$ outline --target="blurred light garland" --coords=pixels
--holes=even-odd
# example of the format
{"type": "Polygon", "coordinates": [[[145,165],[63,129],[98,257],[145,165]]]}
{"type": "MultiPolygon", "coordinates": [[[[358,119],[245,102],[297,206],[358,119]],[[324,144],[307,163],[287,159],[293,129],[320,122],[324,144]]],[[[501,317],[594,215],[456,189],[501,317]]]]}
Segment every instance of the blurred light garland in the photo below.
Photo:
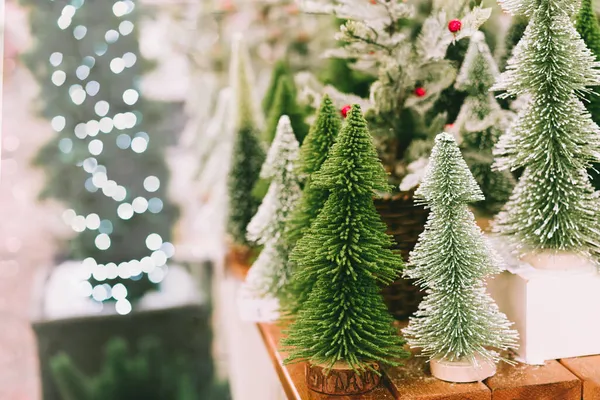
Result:
{"type": "MultiPolygon", "coordinates": [[[[119,263],[98,264],[94,258],[88,257],[81,263],[85,270],[85,279],[93,278],[99,282],[115,278],[139,280],[144,272],[152,283],[160,283],[167,272],[167,262],[175,253],[174,245],[165,241],[156,233],[150,233],[146,238],[146,246],[150,252],[150,256],[119,263]]],[[[128,221],[134,214],[159,213],[163,210],[163,201],[157,197],[137,197],[130,202],[126,201],[128,192],[126,187],[109,178],[107,167],[98,163],[95,157],[103,152],[104,142],[100,139],[94,139],[88,142],[88,151],[91,156],[76,164],[90,176],[85,182],[85,189],[92,193],[99,191],[105,196],[121,203],[117,209],[117,217],[128,221]]],[[[94,110],[99,118],[77,123],[73,133],[76,139],[82,140],[111,132],[134,128],[141,121],[141,113],[136,110],[109,116],[111,105],[104,99],[94,104],[94,110]]],[[[110,219],[94,213],[79,216],[73,208],[63,212],[63,221],[78,233],[88,230],[98,231],[94,245],[100,250],[108,250],[111,245],[110,236],[113,232],[113,224],[110,219]]],[[[116,300],[115,310],[120,314],[128,314],[132,309],[126,286],[119,282],[112,286],[106,283],[93,286],[88,280],[81,282],[81,293],[99,302],[112,298],[116,300]]],[[[68,93],[73,104],[82,105],[100,92],[100,83],[94,80],[85,82],[96,62],[96,57],[86,55],[74,74],[82,83],[69,86],[68,93]]],[[[109,29],[104,36],[105,43],[98,43],[94,49],[95,56],[102,57],[107,51],[109,45],[117,42],[121,35],[126,36],[134,32],[135,24],[128,20],[122,20],[117,29],[109,29]]],[[[124,132],[115,138],[117,147],[123,150],[128,149],[139,154],[146,151],[150,137],[144,132],[138,132],[132,137],[124,132]]],[[[63,8],[57,23],[58,27],[63,30],[69,29],[78,10],[85,5],[85,0],[73,0],[63,8]]],[[[63,85],[67,78],[66,72],[60,69],[64,56],[59,52],[53,52],[47,61],[56,69],[51,76],[51,82],[58,87],[63,85]]],[[[112,73],[119,74],[137,63],[137,55],[127,51],[123,56],[113,58],[109,66],[112,73]]],[[[136,6],[131,0],[115,1],[112,10],[116,17],[126,17],[136,6]]],[[[127,105],[134,107],[141,95],[136,88],[128,88],[123,91],[122,100],[127,105]]],[[[144,178],[143,187],[149,193],[157,192],[161,184],[158,177],[151,175],[144,178]]],[[[65,130],[67,120],[64,116],[58,115],[51,119],[52,129],[57,133],[65,130]]],[[[73,151],[73,139],[63,138],[58,143],[59,150],[65,154],[73,151]]],[[[82,25],[72,26],[74,39],[81,40],[86,36],[88,29],[82,25]]]]}

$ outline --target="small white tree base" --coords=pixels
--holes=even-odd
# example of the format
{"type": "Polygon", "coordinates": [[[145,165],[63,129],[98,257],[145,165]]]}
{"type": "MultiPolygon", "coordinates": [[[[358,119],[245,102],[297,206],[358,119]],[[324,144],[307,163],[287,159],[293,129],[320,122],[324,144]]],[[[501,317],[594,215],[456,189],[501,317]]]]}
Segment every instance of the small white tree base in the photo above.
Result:
{"type": "Polygon", "coordinates": [[[441,359],[434,359],[430,361],[430,367],[432,375],[436,378],[445,381],[457,383],[479,382],[496,374],[496,364],[492,361],[487,360],[476,356],[474,362],[469,360],[457,361],[449,361],[441,359]]]}
{"type": "Polygon", "coordinates": [[[506,262],[508,270],[488,282],[488,290],[500,308],[514,324],[520,335],[518,349],[514,349],[517,360],[529,364],[541,365],[548,360],[600,354],[600,291],[600,277],[595,266],[585,259],[576,255],[552,254],[525,257],[520,260],[511,255],[505,243],[498,242],[497,248],[506,262]],[[530,261],[534,266],[523,261],[530,261]]]}

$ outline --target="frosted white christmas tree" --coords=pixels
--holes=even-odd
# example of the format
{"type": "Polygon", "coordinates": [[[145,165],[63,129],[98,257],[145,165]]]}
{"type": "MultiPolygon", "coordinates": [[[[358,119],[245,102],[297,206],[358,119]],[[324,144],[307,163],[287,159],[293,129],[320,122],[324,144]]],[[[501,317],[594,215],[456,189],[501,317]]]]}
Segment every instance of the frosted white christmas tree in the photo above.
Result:
{"type": "Polygon", "coordinates": [[[291,272],[288,259],[291,248],[284,237],[286,223],[300,196],[299,178],[296,172],[295,165],[299,155],[299,145],[293,132],[289,118],[285,115],[280,118],[276,135],[261,170],[261,178],[271,180],[268,192],[258,210],[248,226],[247,237],[249,241],[265,247],[250,269],[245,284],[245,292],[254,298],[279,298],[283,293],[291,272]]]}
{"type": "Polygon", "coordinates": [[[499,351],[516,346],[517,332],[510,329],[511,324],[486,291],[485,279],[500,272],[502,268],[499,258],[489,245],[476,223],[468,204],[483,200],[483,195],[461,154],[453,136],[447,133],[437,135],[423,181],[415,193],[415,198],[426,204],[431,210],[425,229],[411,254],[405,275],[425,289],[427,293],[417,312],[404,332],[411,347],[421,348],[424,356],[431,357],[434,376],[446,379],[435,374],[440,365],[464,364],[468,367],[474,367],[476,378],[484,378],[493,374],[495,362],[500,359],[499,351]],[[478,376],[477,365],[487,367],[479,370],[488,376],[478,376]]]}
{"type": "Polygon", "coordinates": [[[453,133],[457,133],[461,140],[461,149],[467,163],[485,197],[484,201],[476,203],[476,207],[485,212],[493,214],[499,210],[509,198],[515,183],[510,171],[492,171],[492,165],[494,161],[492,150],[499,138],[506,131],[515,114],[501,108],[490,89],[499,75],[497,64],[493,58],[482,32],[477,32],[471,39],[466,55],[455,84],[456,89],[467,93],[467,97],[462,106],[453,127],[453,133]]]}
{"type": "Polygon", "coordinates": [[[501,2],[502,7],[511,14],[529,16],[530,22],[523,37],[514,50],[506,70],[500,77],[493,90],[506,91],[505,96],[529,95],[530,99],[506,134],[502,136],[495,150],[497,168],[510,170],[523,169],[523,173],[509,201],[497,219],[497,229],[514,244],[522,255],[548,250],[573,252],[595,258],[600,251],[600,204],[587,172],[592,163],[600,163],[600,130],[586,110],[580,96],[591,91],[588,87],[600,84],[600,64],[582,40],[574,26],[574,16],[581,6],[578,0],[506,0],[501,2]]]}

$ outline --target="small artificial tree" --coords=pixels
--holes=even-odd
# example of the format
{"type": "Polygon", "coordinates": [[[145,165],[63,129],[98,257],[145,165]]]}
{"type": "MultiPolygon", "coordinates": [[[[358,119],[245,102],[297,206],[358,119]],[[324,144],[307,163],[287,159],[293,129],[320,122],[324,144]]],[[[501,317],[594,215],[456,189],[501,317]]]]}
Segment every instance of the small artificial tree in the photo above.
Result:
{"type": "MultiPolygon", "coordinates": [[[[600,25],[595,11],[593,7],[593,0],[582,0],[581,8],[577,19],[576,28],[587,46],[595,56],[597,61],[600,60],[600,25]]],[[[586,96],[586,107],[596,124],[600,124],[600,87],[595,87],[593,91],[586,96]]],[[[595,164],[589,172],[592,177],[592,183],[596,190],[600,189],[600,165],[595,164]]]]}
{"type": "Polygon", "coordinates": [[[234,100],[232,104],[236,108],[231,110],[236,122],[235,127],[235,134],[232,157],[232,163],[228,178],[229,204],[228,231],[236,245],[247,246],[246,233],[247,226],[258,208],[259,202],[251,193],[259,178],[260,170],[265,157],[263,146],[259,138],[260,131],[251,84],[252,80],[248,56],[241,40],[238,36],[234,41],[230,78],[232,82],[234,100]]]}
{"type": "Polygon", "coordinates": [[[270,148],[265,162],[262,167],[260,177],[271,180],[269,189],[256,214],[248,226],[247,236],[249,241],[264,246],[260,254],[250,269],[246,281],[247,288],[258,297],[272,297],[279,298],[282,294],[289,279],[291,272],[288,260],[291,248],[284,235],[286,223],[300,196],[301,192],[299,181],[294,165],[298,158],[299,146],[291,126],[289,118],[285,115],[280,118],[276,136],[270,148]]]}
{"type": "Polygon", "coordinates": [[[579,0],[519,0],[502,3],[505,10],[513,14],[529,16],[530,22],[523,37],[516,48],[506,70],[499,78],[492,90],[505,90],[504,96],[529,95],[530,99],[506,134],[502,136],[495,150],[498,169],[523,169],[523,173],[509,201],[496,219],[496,229],[513,241],[521,254],[543,250],[576,252],[587,257],[600,250],[598,239],[600,216],[600,204],[586,173],[591,164],[600,161],[600,131],[578,96],[589,92],[587,86],[600,85],[600,64],[574,28],[573,17],[579,8],[579,0]]]}
{"type": "Polygon", "coordinates": [[[475,363],[477,359],[496,362],[500,357],[498,351],[516,346],[518,334],[509,328],[511,324],[486,292],[485,285],[486,278],[501,271],[499,259],[487,242],[467,204],[483,200],[483,195],[462,157],[454,138],[451,134],[443,133],[437,136],[423,181],[415,193],[415,198],[425,203],[431,210],[424,232],[415,248],[410,254],[409,265],[405,272],[406,276],[416,280],[417,284],[425,289],[427,293],[416,314],[410,320],[409,326],[403,330],[411,347],[421,348],[424,356],[451,362],[466,360],[475,363]]]}
{"type": "Polygon", "coordinates": [[[290,70],[285,60],[281,59],[276,62],[274,66],[268,88],[263,98],[262,105],[262,109],[265,116],[268,116],[274,102],[275,95],[280,78],[284,76],[290,76],[290,70]]]}
{"type": "Polygon", "coordinates": [[[305,116],[303,110],[297,102],[296,97],[297,91],[293,80],[290,76],[284,75],[279,78],[277,84],[272,105],[269,111],[267,121],[267,126],[265,132],[265,141],[270,144],[275,136],[280,116],[287,115],[291,122],[296,137],[301,144],[307,133],[309,128],[304,120],[305,116]]]}
{"type": "Polygon", "coordinates": [[[289,241],[293,245],[304,235],[321,210],[329,195],[329,191],[312,185],[310,177],[320,169],[335,141],[342,124],[339,112],[326,94],[323,99],[315,121],[311,128],[305,141],[300,150],[300,155],[297,165],[298,172],[301,180],[305,182],[304,189],[299,203],[292,214],[286,228],[286,235],[289,241]]]}
{"type": "MultiPolygon", "coordinates": [[[[291,75],[282,75],[277,79],[275,91],[272,95],[272,104],[267,115],[267,125],[264,134],[264,141],[270,144],[273,140],[276,134],[280,117],[286,115],[290,119],[292,127],[298,141],[302,143],[309,128],[305,121],[305,117],[304,112],[296,100],[297,90],[291,75]]],[[[269,183],[268,179],[261,178],[256,184],[252,191],[252,196],[261,201],[268,191],[269,183]]],[[[267,93],[266,98],[270,95],[267,93]]],[[[273,76],[273,80],[277,77],[273,76]]]]}
{"type": "Polygon", "coordinates": [[[490,91],[499,73],[497,66],[485,41],[484,34],[479,32],[472,36],[465,60],[458,75],[455,85],[456,89],[467,93],[467,97],[462,106],[453,128],[460,136],[462,140],[461,148],[465,159],[484,195],[486,200],[476,203],[477,208],[487,213],[496,213],[508,200],[516,182],[509,171],[492,171],[492,165],[494,161],[492,150],[501,135],[506,129],[513,115],[511,112],[502,109],[490,91]]]}
{"type": "Polygon", "coordinates": [[[307,360],[314,365],[323,365],[330,370],[337,362],[345,362],[355,371],[365,371],[374,362],[394,364],[393,359],[407,355],[402,347],[404,342],[398,333],[381,295],[379,283],[388,284],[396,279],[403,265],[401,258],[391,250],[393,242],[373,204],[374,190],[389,192],[386,174],[378,157],[374,144],[359,106],[354,105],[327,159],[320,169],[311,176],[311,184],[329,191],[330,195],[322,210],[307,233],[295,246],[293,260],[300,268],[292,278],[300,285],[310,289],[308,299],[302,305],[295,321],[289,329],[289,335],[283,342],[290,350],[288,361],[307,360]]]}

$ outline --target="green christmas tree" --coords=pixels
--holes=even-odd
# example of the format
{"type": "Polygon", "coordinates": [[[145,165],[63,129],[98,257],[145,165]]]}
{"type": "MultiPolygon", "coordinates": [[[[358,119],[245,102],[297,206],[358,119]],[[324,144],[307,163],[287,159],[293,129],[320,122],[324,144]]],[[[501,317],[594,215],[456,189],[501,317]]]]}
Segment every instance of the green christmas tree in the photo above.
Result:
{"type": "Polygon", "coordinates": [[[275,64],[271,75],[271,79],[269,85],[265,94],[263,98],[262,105],[263,112],[265,116],[268,116],[269,112],[273,106],[275,95],[278,85],[280,78],[284,76],[290,76],[290,71],[288,66],[285,60],[278,60],[275,64]]]}
{"type": "MultiPolygon", "coordinates": [[[[264,136],[264,140],[268,143],[272,142],[276,134],[280,116],[287,115],[291,121],[292,127],[298,141],[302,142],[308,130],[308,126],[305,122],[305,117],[304,112],[297,102],[296,97],[297,91],[292,78],[290,75],[282,75],[277,79],[275,92],[272,100],[272,105],[268,114],[267,125],[264,136]]],[[[260,178],[252,190],[252,196],[260,202],[267,193],[270,183],[268,179],[260,178]]]]}
{"type": "Polygon", "coordinates": [[[297,167],[300,178],[305,180],[305,186],[300,201],[289,220],[286,230],[287,239],[293,246],[304,235],[323,207],[329,195],[329,191],[311,184],[310,177],[320,169],[335,141],[342,124],[340,114],[329,97],[325,95],[322,100],[316,120],[312,126],[301,148],[297,167]]]}
{"type": "MultiPolygon", "coordinates": [[[[581,8],[578,17],[576,25],[577,30],[588,47],[595,56],[597,61],[600,59],[600,25],[593,7],[593,0],[583,0],[581,8]]],[[[586,107],[596,124],[600,124],[600,87],[595,87],[593,91],[586,96],[586,107]]],[[[596,190],[600,189],[600,165],[595,164],[589,172],[592,177],[592,183],[596,190]]]]}
{"type": "Polygon", "coordinates": [[[437,136],[424,179],[415,193],[415,197],[427,205],[431,209],[425,230],[411,254],[405,274],[428,292],[415,316],[410,319],[409,326],[403,330],[411,347],[422,348],[422,354],[431,358],[441,358],[448,361],[471,360],[478,356],[488,360],[498,361],[500,351],[516,346],[518,334],[509,328],[511,324],[500,311],[485,289],[485,278],[502,271],[499,260],[486,241],[467,204],[483,200],[483,195],[467,166],[452,135],[443,133],[437,136]]]}
{"type": "Polygon", "coordinates": [[[286,115],[290,118],[293,129],[297,139],[302,144],[309,128],[304,120],[305,116],[302,109],[297,102],[296,97],[297,90],[291,77],[283,75],[279,78],[276,89],[272,106],[269,111],[265,133],[265,139],[268,143],[272,142],[275,136],[279,119],[282,115],[286,115]]]}
{"type": "Polygon", "coordinates": [[[271,179],[269,189],[256,214],[248,226],[247,236],[250,241],[264,246],[260,254],[250,269],[246,281],[246,286],[250,292],[259,297],[281,297],[289,280],[291,273],[289,258],[291,247],[284,236],[285,227],[291,213],[300,197],[301,191],[298,177],[294,165],[297,160],[299,151],[299,145],[296,139],[288,117],[284,115],[280,119],[276,136],[270,148],[265,162],[262,167],[261,177],[271,179]]]}
{"type": "Polygon", "coordinates": [[[35,161],[46,172],[46,185],[41,197],[57,199],[69,207],[63,215],[65,221],[78,234],[69,240],[64,256],[76,260],[84,260],[97,271],[91,279],[92,284],[113,286],[121,282],[127,286],[127,297],[123,303],[140,297],[154,286],[147,273],[164,264],[164,259],[172,255],[170,241],[172,224],[178,213],[167,199],[168,173],[164,158],[164,152],[172,132],[165,125],[163,110],[169,110],[169,104],[150,102],[141,95],[140,79],[149,66],[140,55],[138,33],[141,5],[136,2],[21,0],[22,4],[30,6],[31,31],[35,40],[33,46],[25,58],[26,63],[39,83],[39,107],[43,116],[50,121],[56,136],[42,148],[35,161]],[[140,262],[151,258],[143,269],[140,262]],[[147,239],[155,244],[149,249],[147,239]],[[101,273],[110,270],[115,273],[101,273]]]}
{"type": "Polygon", "coordinates": [[[453,128],[458,132],[462,139],[461,148],[465,159],[486,199],[476,204],[479,209],[487,213],[496,213],[507,202],[514,187],[515,181],[510,171],[493,171],[492,166],[494,159],[492,151],[500,136],[505,131],[512,116],[510,112],[503,110],[489,90],[493,85],[499,73],[497,66],[485,41],[483,33],[479,32],[471,38],[469,48],[455,84],[456,89],[467,93],[467,97],[464,102],[453,128]]]}
{"type": "Polygon", "coordinates": [[[236,245],[248,245],[246,238],[246,231],[248,224],[256,212],[260,201],[251,194],[259,178],[260,170],[265,158],[264,150],[259,138],[259,131],[251,84],[252,79],[247,52],[240,38],[236,38],[234,42],[230,77],[235,99],[233,103],[236,108],[232,112],[236,117],[236,126],[231,168],[228,179],[229,199],[229,208],[228,231],[236,245]]]}
{"type": "Polygon", "coordinates": [[[323,364],[330,368],[337,362],[344,362],[357,371],[362,371],[369,367],[369,362],[395,363],[393,359],[407,355],[402,347],[404,342],[393,325],[393,320],[382,299],[379,283],[389,284],[396,279],[403,265],[400,256],[392,252],[392,239],[385,233],[386,228],[373,204],[374,190],[389,191],[386,174],[378,157],[374,144],[359,106],[355,105],[351,110],[328,159],[311,178],[314,186],[328,189],[331,193],[323,209],[307,233],[298,243],[292,254],[300,269],[293,278],[311,290],[308,298],[301,308],[283,344],[291,349],[288,361],[307,360],[314,364],[323,364]]]}
{"type": "Polygon", "coordinates": [[[513,14],[531,16],[529,25],[522,40],[518,44],[505,72],[501,75],[493,90],[505,90],[504,96],[518,96],[526,93],[531,99],[520,113],[508,132],[502,136],[495,151],[498,169],[525,169],[509,201],[497,218],[497,230],[514,241],[522,253],[544,249],[577,252],[584,255],[597,252],[600,247],[598,241],[599,203],[586,171],[592,163],[600,162],[600,132],[578,95],[590,91],[586,87],[600,84],[600,64],[574,28],[573,17],[579,8],[579,0],[521,0],[502,3],[506,10],[513,14]]]}

